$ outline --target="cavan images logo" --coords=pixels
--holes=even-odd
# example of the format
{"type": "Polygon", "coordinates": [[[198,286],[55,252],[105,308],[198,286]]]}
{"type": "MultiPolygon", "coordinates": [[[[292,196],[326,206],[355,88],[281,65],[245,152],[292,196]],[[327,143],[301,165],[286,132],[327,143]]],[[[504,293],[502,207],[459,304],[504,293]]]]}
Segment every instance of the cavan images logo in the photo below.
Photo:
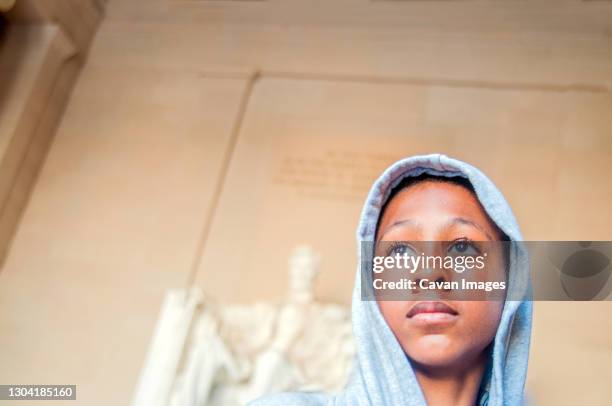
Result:
{"type": "Polygon", "coordinates": [[[588,301],[597,298],[605,298],[611,293],[607,282],[612,272],[610,257],[612,242],[591,242],[587,241],[571,242],[557,242],[549,242],[548,257],[551,262],[560,273],[560,282],[567,296],[575,301],[588,301]]]}

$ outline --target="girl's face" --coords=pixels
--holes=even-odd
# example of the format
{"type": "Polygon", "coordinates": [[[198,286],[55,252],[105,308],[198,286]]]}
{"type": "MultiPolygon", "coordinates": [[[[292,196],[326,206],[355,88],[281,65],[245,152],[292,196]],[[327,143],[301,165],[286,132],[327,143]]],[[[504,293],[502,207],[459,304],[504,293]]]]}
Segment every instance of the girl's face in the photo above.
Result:
{"type": "MultiPolygon", "coordinates": [[[[472,363],[483,359],[485,349],[493,340],[499,323],[503,307],[503,300],[485,301],[429,301],[377,301],[382,314],[404,351],[416,367],[432,371],[446,371],[464,368],[472,363]]],[[[500,241],[500,234],[472,192],[462,186],[447,182],[438,182],[426,180],[401,190],[387,205],[379,224],[376,241],[444,242],[446,247],[454,241],[469,242],[500,241]]],[[[503,271],[504,265],[503,256],[500,251],[488,257],[488,265],[503,271]]],[[[435,279],[443,276],[436,274],[435,279]]]]}

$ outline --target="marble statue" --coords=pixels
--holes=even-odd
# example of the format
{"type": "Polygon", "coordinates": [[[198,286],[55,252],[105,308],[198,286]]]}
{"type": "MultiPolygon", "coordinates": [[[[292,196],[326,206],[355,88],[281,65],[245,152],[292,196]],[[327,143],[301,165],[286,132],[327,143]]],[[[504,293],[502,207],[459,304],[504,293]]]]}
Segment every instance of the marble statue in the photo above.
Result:
{"type": "Polygon", "coordinates": [[[347,381],[354,355],[349,312],[347,308],[333,304],[320,303],[315,298],[314,289],[321,259],[307,245],[296,248],[289,262],[289,284],[285,300],[279,305],[260,303],[252,305],[218,305],[204,298],[187,343],[184,359],[177,373],[168,405],[177,406],[226,405],[242,405],[253,399],[266,394],[289,390],[319,390],[332,391],[341,389],[347,381]]]}

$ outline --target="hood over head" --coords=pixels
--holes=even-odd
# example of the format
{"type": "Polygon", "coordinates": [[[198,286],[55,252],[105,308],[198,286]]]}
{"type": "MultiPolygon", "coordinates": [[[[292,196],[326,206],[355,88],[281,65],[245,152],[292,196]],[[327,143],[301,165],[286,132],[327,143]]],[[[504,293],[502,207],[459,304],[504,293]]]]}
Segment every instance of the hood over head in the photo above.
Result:
{"type": "MultiPolygon", "coordinates": [[[[345,390],[337,394],[307,393],[284,393],[262,398],[252,403],[258,405],[318,405],[322,404],[345,405],[427,405],[411,365],[402,348],[384,319],[376,301],[362,300],[360,260],[356,272],[352,301],[352,321],[357,350],[357,357],[352,377],[345,390]]],[[[523,301],[506,301],[492,347],[490,363],[484,377],[479,404],[490,406],[511,406],[523,404],[524,385],[527,369],[531,324],[532,305],[530,300],[529,261],[526,250],[522,244],[510,244],[508,287],[510,297],[525,297],[523,301]]],[[[406,158],[398,161],[385,170],[372,186],[363,207],[357,233],[357,249],[360,256],[362,241],[375,241],[376,229],[381,210],[393,188],[405,178],[426,174],[442,177],[464,177],[471,183],[478,199],[489,216],[511,241],[522,242],[522,237],[512,210],[499,190],[482,172],[470,165],[440,154],[433,154],[406,158]]]]}

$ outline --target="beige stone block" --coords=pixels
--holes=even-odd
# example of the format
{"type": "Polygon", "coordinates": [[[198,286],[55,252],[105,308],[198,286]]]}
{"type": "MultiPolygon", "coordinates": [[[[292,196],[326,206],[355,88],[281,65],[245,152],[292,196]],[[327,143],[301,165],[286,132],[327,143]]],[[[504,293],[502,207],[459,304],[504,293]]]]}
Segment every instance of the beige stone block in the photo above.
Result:
{"type": "Polygon", "coordinates": [[[120,69],[115,70],[88,68],[81,76],[15,238],[10,254],[0,275],[0,325],[11,334],[0,334],[0,382],[69,383],[78,385],[78,404],[89,405],[127,404],[130,400],[165,290],[185,286],[220,167],[221,160],[235,117],[245,82],[237,79],[213,80],[189,73],[120,69]]]}
{"type": "Polygon", "coordinates": [[[8,20],[13,22],[33,24],[57,24],[67,35],[75,45],[80,54],[85,54],[101,20],[104,14],[104,8],[105,4],[97,0],[20,0],[16,2],[15,6],[7,15],[8,20]]]}
{"type": "MultiPolygon", "coordinates": [[[[361,207],[371,183],[387,165],[399,158],[420,153],[441,152],[467,161],[480,168],[498,184],[514,209],[527,239],[554,239],[560,223],[567,220],[567,204],[576,212],[582,201],[563,194],[559,187],[564,182],[573,184],[572,169],[567,169],[563,150],[564,116],[605,99],[597,93],[576,96],[570,93],[551,90],[454,87],[441,85],[399,85],[277,78],[264,76],[254,88],[197,279],[200,286],[221,300],[242,301],[269,298],[281,299],[286,281],[286,260],[293,245],[310,242],[324,257],[319,295],[326,300],[348,303],[356,264],[355,232],[361,207]]],[[[605,172],[596,172],[595,166],[584,163],[580,166],[590,174],[589,185],[605,182],[605,172]]],[[[578,232],[574,225],[566,229],[568,234],[578,232]]],[[[595,213],[605,216],[603,208],[599,206],[595,213]]]]}
{"type": "Polygon", "coordinates": [[[0,70],[6,82],[0,93],[0,265],[3,260],[28,195],[44,156],[45,149],[51,141],[57,123],[58,123],[78,70],[78,61],[70,61],[75,53],[73,45],[56,26],[13,25],[9,27],[0,55],[0,70]]]}
{"type": "Polygon", "coordinates": [[[609,368],[612,361],[612,326],[608,321],[612,303],[608,302],[535,302],[534,307],[534,323],[527,386],[527,390],[534,404],[551,404],[567,406],[583,403],[598,405],[606,405],[612,395],[612,389],[609,384],[609,368]]]}
{"type": "Polygon", "coordinates": [[[260,2],[155,0],[146,2],[146,7],[137,1],[118,1],[109,3],[108,16],[100,33],[92,63],[132,66],[187,67],[191,69],[224,69],[235,66],[293,73],[322,73],[347,76],[356,75],[368,78],[404,78],[414,80],[433,79],[472,84],[520,85],[538,87],[609,89],[612,83],[612,41],[607,34],[611,27],[612,6],[610,2],[566,2],[562,8],[553,1],[534,2],[514,1],[495,2],[487,1],[446,2],[400,1],[390,2],[353,0],[347,1],[319,1],[273,0],[260,2]]]}

